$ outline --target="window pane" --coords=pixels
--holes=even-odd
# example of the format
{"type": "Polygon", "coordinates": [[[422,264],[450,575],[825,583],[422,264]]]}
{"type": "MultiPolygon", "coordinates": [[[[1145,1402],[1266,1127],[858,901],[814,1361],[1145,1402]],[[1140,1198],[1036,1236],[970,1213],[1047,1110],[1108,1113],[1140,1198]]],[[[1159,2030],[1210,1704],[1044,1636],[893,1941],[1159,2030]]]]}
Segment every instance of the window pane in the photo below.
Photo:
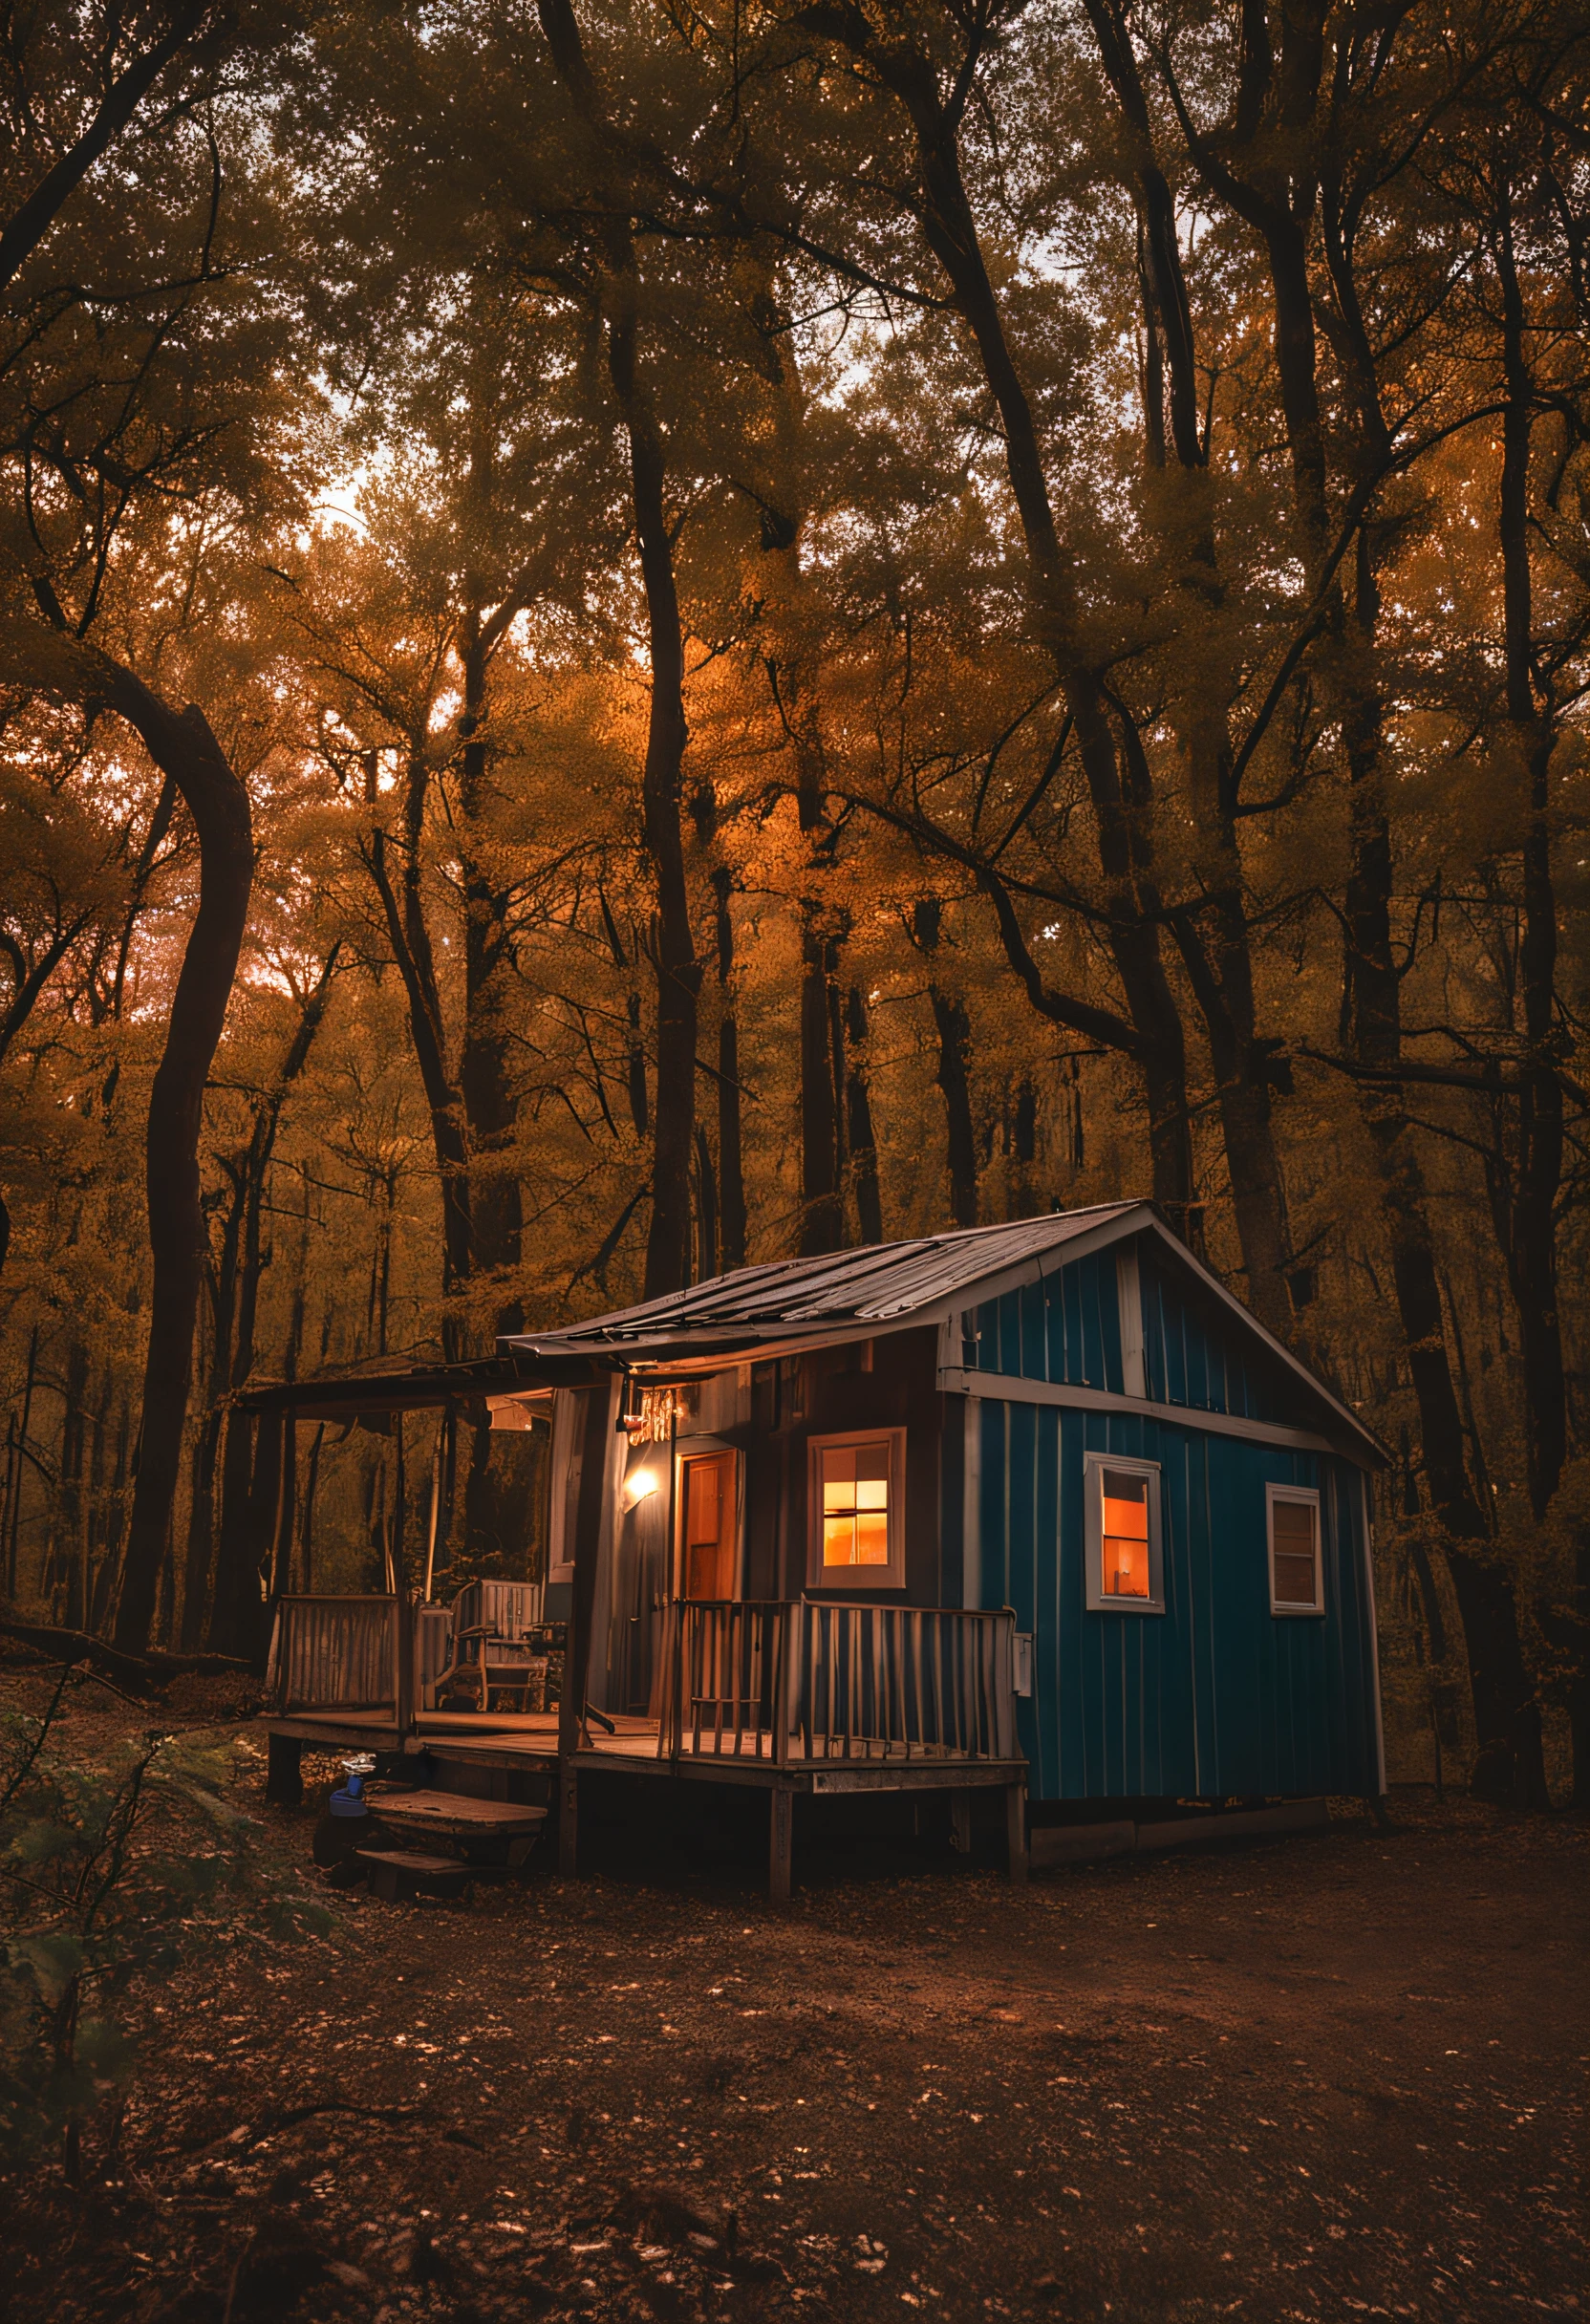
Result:
{"type": "Polygon", "coordinates": [[[1149,1556],[1147,1538],[1114,1536],[1107,1533],[1103,1544],[1103,1595],[1147,1599],[1150,1594],[1149,1556]]]}
{"type": "Polygon", "coordinates": [[[888,1479],[890,1446],[885,1442],[856,1447],[853,1455],[855,1464],[854,1474],[859,1479],[888,1479]]]}
{"type": "Polygon", "coordinates": [[[822,1454],[822,1470],[826,1489],[830,1482],[842,1482],[848,1486],[852,1483],[856,1475],[856,1453],[854,1448],[825,1449],[822,1454]]]}
{"type": "Polygon", "coordinates": [[[1107,1469],[1102,1470],[1103,1510],[1103,1532],[1107,1535],[1147,1541],[1149,1537],[1148,1477],[1107,1469]]]}
{"type": "Polygon", "coordinates": [[[880,1511],[860,1513],[855,1521],[856,1546],[855,1562],[868,1565],[887,1565],[889,1559],[887,1513],[880,1511]]]}
{"type": "Polygon", "coordinates": [[[888,1507],[888,1489],[887,1478],[858,1479],[854,1491],[855,1506],[859,1509],[881,1511],[888,1507]]]}
{"type": "Polygon", "coordinates": [[[824,1566],[849,1565],[855,1562],[855,1520],[849,1517],[826,1517],[824,1520],[824,1566]]]}
{"type": "Polygon", "coordinates": [[[1275,1559],[1275,1596],[1278,1603],[1312,1605],[1317,1604],[1315,1561],[1312,1554],[1301,1557],[1278,1550],[1275,1559]]]}
{"type": "Polygon", "coordinates": [[[1317,1510],[1313,1504],[1278,1498],[1272,1505],[1273,1536],[1278,1552],[1283,1548],[1300,1553],[1313,1554],[1317,1510]]]}
{"type": "Polygon", "coordinates": [[[825,1477],[823,1492],[824,1507],[827,1512],[848,1512],[855,1507],[856,1490],[853,1480],[835,1480],[825,1477]]]}

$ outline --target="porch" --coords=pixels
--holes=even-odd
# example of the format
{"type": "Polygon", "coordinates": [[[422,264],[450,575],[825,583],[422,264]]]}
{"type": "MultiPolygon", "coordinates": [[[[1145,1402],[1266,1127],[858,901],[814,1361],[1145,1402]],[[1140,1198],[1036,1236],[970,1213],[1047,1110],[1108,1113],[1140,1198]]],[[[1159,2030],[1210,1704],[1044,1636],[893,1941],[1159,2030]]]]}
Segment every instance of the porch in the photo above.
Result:
{"type": "MultiPolygon", "coordinates": [[[[804,1601],[681,1603],[660,1609],[655,1703],[646,1714],[493,1708],[442,1708],[438,1685],[477,1605],[414,1605],[393,1597],[280,1600],[268,1676],[271,1797],[298,1799],[302,1752],[370,1751],[410,1765],[419,1782],[458,1789],[543,1790],[557,1809],[560,1869],[576,1872],[579,1779],[587,1772],[755,1786],[769,1792],[769,1889],[779,1902],[790,1894],[794,1796],[876,1791],[950,1793],[956,1845],[967,1845],[973,1790],[1003,1789],[1012,1876],[1025,1874],[1025,1765],[1015,1733],[1015,1618],[1008,1613],[804,1601]]],[[[505,1601],[492,1610],[505,1636],[531,1607],[505,1601]]],[[[476,1584],[504,1598],[526,1585],[476,1584]]]]}

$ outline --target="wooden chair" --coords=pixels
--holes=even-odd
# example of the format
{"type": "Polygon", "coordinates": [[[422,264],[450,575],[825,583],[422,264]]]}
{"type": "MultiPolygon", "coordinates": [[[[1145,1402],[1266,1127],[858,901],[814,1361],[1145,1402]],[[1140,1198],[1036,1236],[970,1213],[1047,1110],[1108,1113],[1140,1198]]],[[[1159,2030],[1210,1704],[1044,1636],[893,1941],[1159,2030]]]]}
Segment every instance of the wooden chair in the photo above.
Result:
{"type": "Polygon", "coordinates": [[[517,1694],[519,1710],[543,1710],[548,1664],[547,1652],[525,1642],[505,1638],[487,1624],[466,1626],[456,1638],[452,1663],[435,1681],[435,1694],[440,1707],[456,1687],[465,1686],[478,1690],[480,1712],[505,1707],[500,1702],[494,1707],[491,1694],[517,1694]],[[537,1690],[537,1682],[544,1700],[526,1705],[525,1697],[537,1690]]]}

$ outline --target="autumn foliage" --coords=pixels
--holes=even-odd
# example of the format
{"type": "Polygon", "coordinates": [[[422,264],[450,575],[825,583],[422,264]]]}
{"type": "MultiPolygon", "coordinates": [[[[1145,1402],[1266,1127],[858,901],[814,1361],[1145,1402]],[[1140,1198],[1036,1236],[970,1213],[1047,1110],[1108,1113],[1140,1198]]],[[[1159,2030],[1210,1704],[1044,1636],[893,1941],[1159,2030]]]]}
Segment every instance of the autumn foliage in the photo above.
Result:
{"type": "Polygon", "coordinates": [[[988,0],[793,7],[184,5],[32,10],[0,55],[9,133],[0,179],[0,1357],[10,1413],[0,1555],[19,1617],[251,1653],[271,1588],[412,1574],[433,1475],[452,1571],[519,1570],[536,1523],[537,1440],[300,1430],[233,1412],[244,1382],[377,1360],[472,1356],[523,1321],[558,1322],[747,1262],[1133,1194],[1150,1195],[1270,1326],[1341,1385],[1388,1445],[1378,1540],[1387,1673],[1406,1729],[1521,1806],[1590,1788],[1590,1472],[1583,1442],[1585,725],[1590,592],[1584,15],[1565,0],[1027,7],[988,0]]]}

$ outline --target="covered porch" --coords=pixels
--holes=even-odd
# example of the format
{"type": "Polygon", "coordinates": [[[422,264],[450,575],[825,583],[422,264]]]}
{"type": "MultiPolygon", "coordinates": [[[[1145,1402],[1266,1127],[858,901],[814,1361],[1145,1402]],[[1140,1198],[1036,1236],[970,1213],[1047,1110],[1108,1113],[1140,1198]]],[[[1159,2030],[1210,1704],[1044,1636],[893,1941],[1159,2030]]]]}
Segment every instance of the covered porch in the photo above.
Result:
{"type": "MultiPolygon", "coordinates": [[[[1002,1789],[1012,1876],[1025,1874],[1025,1766],[1015,1735],[1015,1619],[1007,1612],[799,1601],[679,1603],[659,1609],[654,1708],[645,1715],[601,1712],[569,1700],[526,1710],[491,1704],[465,1711],[438,1703],[438,1680],[458,1659],[449,1627],[480,1607],[446,1608],[388,1596],[279,1600],[268,1675],[271,1797],[288,1804],[302,1797],[299,1765],[303,1752],[371,1751],[385,1759],[392,1775],[503,1797],[541,1795],[557,1809],[560,1869],[577,1871],[579,1780],[588,1772],[755,1786],[769,1793],[769,1891],[785,1901],[792,1883],[793,1798],[799,1794],[947,1791],[956,1846],[969,1845],[973,1791],[1002,1789]]],[[[492,1610],[506,1646],[515,1622],[533,1612],[528,1585],[480,1584],[506,1602],[492,1610]]]]}

